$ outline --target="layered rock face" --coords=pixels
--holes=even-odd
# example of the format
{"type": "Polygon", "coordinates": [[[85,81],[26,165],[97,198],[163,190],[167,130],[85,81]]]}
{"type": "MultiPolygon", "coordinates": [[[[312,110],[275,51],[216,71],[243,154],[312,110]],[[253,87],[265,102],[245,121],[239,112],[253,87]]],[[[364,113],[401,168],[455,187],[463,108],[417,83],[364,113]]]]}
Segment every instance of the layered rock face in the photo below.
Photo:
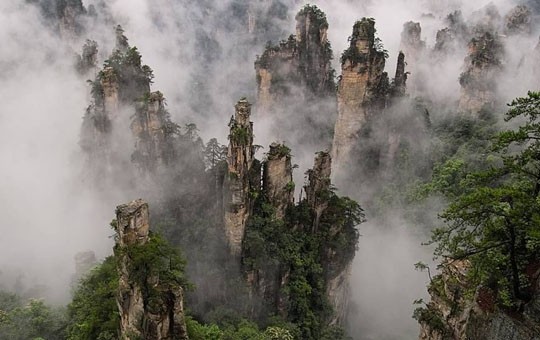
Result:
{"type": "Polygon", "coordinates": [[[358,140],[362,128],[371,116],[381,111],[385,105],[386,91],[388,87],[388,75],[384,72],[385,62],[385,52],[377,49],[375,37],[375,21],[365,18],[354,25],[349,47],[342,56],[342,73],[338,88],[337,100],[338,106],[338,117],[335,125],[332,155],[335,164],[335,168],[339,171],[349,158],[352,148],[358,140]]]}
{"type": "Polygon", "coordinates": [[[493,110],[497,101],[497,77],[500,73],[502,69],[502,62],[503,48],[499,40],[499,35],[488,32],[484,32],[470,41],[469,46],[469,50],[468,55],[465,60],[465,71],[460,75],[461,95],[459,103],[459,110],[462,112],[468,112],[474,114],[478,114],[483,110],[493,110]]]}
{"type": "Polygon", "coordinates": [[[241,246],[247,220],[250,215],[251,210],[250,189],[250,175],[254,161],[253,132],[253,125],[250,120],[251,110],[251,104],[246,100],[242,99],[235,106],[236,111],[229,124],[230,129],[228,150],[227,155],[228,173],[225,180],[225,215],[224,220],[225,232],[231,251],[235,255],[239,255],[241,251],[241,246]]]}
{"type": "Polygon", "coordinates": [[[295,186],[293,181],[291,160],[290,149],[286,146],[282,144],[273,143],[270,147],[267,157],[263,167],[263,190],[275,208],[277,218],[283,219],[287,208],[294,202],[294,190],[295,186]]]}
{"type": "MultiPolygon", "coordinates": [[[[467,297],[466,291],[471,289],[466,277],[469,266],[465,260],[444,264],[442,273],[434,278],[429,289],[431,300],[420,316],[421,331],[419,340],[540,340],[540,324],[538,318],[540,314],[540,281],[537,282],[533,300],[524,305],[521,313],[507,312],[496,306],[496,293],[488,287],[481,286],[476,288],[473,298],[467,297]]],[[[540,271],[536,268],[535,278],[540,275],[540,271]]]]}
{"type": "Polygon", "coordinates": [[[117,298],[117,302],[120,313],[120,332],[122,339],[136,339],[143,338],[149,340],[159,340],[188,339],[184,318],[183,297],[183,289],[179,285],[173,286],[160,283],[159,277],[145,277],[142,282],[134,277],[134,273],[130,272],[133,265],[132,260],[127,254],[130,248],[145,245],[149,240],[149,214],[148,205],[140,199],[117,207],[116,212],[117,220],[115,253],[118,261],[119,283],[117,298]],[[147,295],[148,285],[160,293],[159,298],[155,297],[150,301],[147,295]]]}

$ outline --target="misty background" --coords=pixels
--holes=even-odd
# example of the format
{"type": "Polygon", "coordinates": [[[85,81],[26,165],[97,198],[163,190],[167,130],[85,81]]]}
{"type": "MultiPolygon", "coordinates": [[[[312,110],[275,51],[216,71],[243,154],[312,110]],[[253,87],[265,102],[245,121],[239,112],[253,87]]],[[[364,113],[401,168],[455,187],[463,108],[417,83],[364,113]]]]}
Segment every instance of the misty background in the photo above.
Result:
{"type": "MultiPolygon", "coordinates": [[[[262,53],[268,40],[275,42],[295,32],[295,14],[306,2],[287,0],[279,18],[274,16],[270,31],[249,33],[244,21],[230,19],[231,10],[238,1],[115,0],[107,2],[101,19],[85,22],[87,29],[80,38],[62,39],[44,20],[36,6],[14,0],[0,2],[0,103],[0,153],[2,160],[0,171],[0,288],[41,297],[55,304],[64,304],[70,300],[70,286],[75,269],[74,257],[79,251],[93,250],[100,260],[109,254],[113,243],[109,226],[116,205],[135,198],[136,193],[113,187],[105,193],[95,191],[84,180],[84,163],[78,143],[82,117],[90,99],[86,80],[94,75],[79,76],[74,67],[75,58],[87,38],[98,42],[100,66],[112,50],[114,42],[113,26],[121,24],[131,45],[137,47],[143,59],[154,71],[154,90],[159,89],[166,97],[172,120],[181,124],[196,123],[205,142],[214,137],[226,145],[229,118],[234,112],[234,104],[242,96],[256,103],[255,58],[262,53]]],[[[355,339],[377,339],[416,338],[419,325],[411,318],[414,299],[426,298],[427,274],[414,271],[414,263],[421,261],[431,264],[431,248],[420,246],[430,235],[405,220],[403,211],[393,210],[385,213],[383,218],[375,218],[367,211],[368,222],[360,226],[361,237],[353,267],[351,286],[352,312],[349,322],[352,335],[359,334],[355,339]]],[[[410,20],[420,22],[427,51],[433,48],[437,31],[447,26],[445,19],[448,14],[459,9],[466,20],[474,20],[477,11],[491,2],[486,0],[471,2],[466,1],[394,0],[373,1],[322,0],[313,2],[328,16],[330,41],[334,53],[333,66],[340,75],[340,56],[347,46],[354,22],[364,17],[375,17],[378,34],[389,54],[385,70],[393,77],[404,23],[410,20]]],[[[528,71],[538,56],[534,53],[539,33],[534,29],[528,36],[505,37],[505,67],[499,78],[499,96],[502,103],[538,86],[535,74],[528,71]]],[[[421,79],[412,74],[410,80],[423,82],[428,92],[423,94],[441,105],[455,105],[460,95],[459,77],[467,51],[465,45],[436,62],[428,54],[410,62],[426,76],[421,79]]],[[[271,117],[259,117],[254,111],[255,143],[265,146],[276,140],[288,142],[299,167],[294,173],[297,184],[303,183],[304,172],[312,166],[315,147],[303,145],[293,138],[296,129],[302,129],[293,122],[279,127],[279,137],[270,130],[271,117]]],[[[361,191],[354,186],[340,190],[362,204],[371,200],[371,190],[361,191]]],[[[503,16],[521,1],[491,1],[503,16]]],[[[435,224],[437,211],[444,205],[437,202],[430,212],[435,224]]],[[[264,17],[266,1],[259,1],[258,7],[264,17]]],[[[88,1],[83,3],[101,8],[99,1],[88,1]]],[[[431,111],[433,119],[448,112],[431,111]]]]}

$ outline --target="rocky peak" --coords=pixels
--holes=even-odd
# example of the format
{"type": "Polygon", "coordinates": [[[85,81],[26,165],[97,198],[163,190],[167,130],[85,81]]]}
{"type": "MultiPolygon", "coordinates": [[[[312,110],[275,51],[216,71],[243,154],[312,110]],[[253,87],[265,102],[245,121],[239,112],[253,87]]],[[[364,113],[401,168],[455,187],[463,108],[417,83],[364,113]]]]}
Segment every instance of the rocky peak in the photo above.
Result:
{"type": "Polygon", "coordinates": [[[319,221],[322,214],[328,205],[328,199],[330,193],[331,177],[332,160],[328,151],[321,151],[316,154],[313,168],[306,172],[308,183],[304,188],[308,205],[312,208],[315,213],[315,216],[312,228],[314,232],[318,229],[319,221]]]}
{"type": "Polygon", "coordinates": [[[425,47],[425,42],[421,40],[421,28],[420,23],[410,21],[405,23],[401,35],[401,41],[400,50],[404,53],[407,60],[417,60],[419,56],[422,52],[425,47]]]}
{"type": "Polygon", "coordinates": [[[304,94],[309,97],[322,95],[327,96],[333,92],[334,87],[333,70],[331,66],[332,52],[327,37],[328,22],[324,13],[315,6],[307,5],[296,15],[296,35],[292,35],[286,40],[282,41],[276,46],[268,45],[262,55],[257,58],[255,65],[258,88],[258,108],[265,111],[272,108],[278,96],[288,95],[292,87],[299,86],[304,89],[304,94]]]}
{"type": "Polygon", "coordinates": [[[294,190],[295,186],[293,181],[290,149],[283,144],[273,143],[270,146],[266,161],[264,162],[263,181],[263,189],[269,201],[276,209],[276,218],[283,219],[287,208],[294,202],[294,190]]]}
{"type": "Polygon", "coordinates": [[[297,23],[296,28],[296,40],[298,47],[300,71],[308,88],[315,94],[327,94],[332,91],[334,82],[332,76],[330,61],[332,57],[329,43],[327,37],[328,23],[325,14],[315,6],[306,5],[297,15],[296,18],[297,23]]]}
{"type": "Polygon", "coordinates": [[[82,53],[78,58],[76,67],[79,73],[83,75],[90,73],[90,71],[95,71],[97,68],[98,59],[97,61],[98,47],[97,42],[87,39],[83,46],[82,53]]]}
{"type": "Polygon", "coordinates": [[[123,53],[124,53],[130,48],[127,37],[124,34],[124,30],[121,25],[117,25],[115,29],[115,41],[116,41],[115,45],[115,49],[123,53]]]}
{"type": "Polygon", "coordinates": [[[83,29],[81,22],[81,16],[85,14],[86,11],[81,0],[68,0],[66,1],[58,1],[56,5],[56,10],[58,21],[58,26],[60,34],[62,38],[68,41],[73,40],[79,36],[83,29]]]}
{"type": "Polygon", "coordinates": [[[225,232],[231,251],[235,255],[239,255],[241,251],[241,246],[244,235],[246,223],[251,211],[250,188],[250,173],[253,165],[255,152],[253,144],[253,124],[250,120],[251,110],[251,104],[245,99],[241,99],[235,106],[236,111],[229,124],[230,129],[228,150],[227,155],[228,173],[225,180],[225,196],[224,200],[225,204],[225,215],[224,220],[225,228],[225,232]]]}
{"type": "Polygon", "coordinates": [[[504,29],[507,34],[512,35],[526,34],[530,34],[532,30],[532,12],[527,6],[519,5],[514,8],[505,16],[504,21],[504,29]]]}
{"type": "Polygon", "coordinates": [[[405,55],[402,51],[398,55],[395,77],[392,85],[392,96],[397,98],[405,95],[407,90],[406,83],[408,78],[409,72],[406,72],[405,67],[406,66],[405,59],[405,55]]]}
{"type": "Polygon", "coordinates": [[[375,21],[370,18],[365,18],[360,21],[356,22],[353,28],[353,32],[350,38],[350,46],[343,54],[341,60],[342,69],[341,80],[339,81],[337,98],[338,106],[338,117],[335,125],[332,155],[336,168],[340,168],[349,157],[352,147],[356,142],[362,128],[371,116],[383,110],[386,104],[387,92],[389,88],[389,81],[386,72],[384,72],[386,53],[382,48],[380,40],[376,36],[375,21]]]}
{"type": "Polygon", "coordinates": [[[447,53],[457,50],[461,45],[465,45],[467,40],[469,39],[469,29],[466,24],[463,17],[462,12],[458,10],[449,14],[445,21],[448,26],[443,29],[438,31],[436,37],[436,43],[434,49],[435,52],[444,55],[447,53]]]}
{"type": "Polygon", "coordinates": [[[172,145],[174,136],[178,129],[178,126],[170,121],[169,114],[165,108],[165,100],[161,92],[157,91],[146,94],[138,104],[135,117],[131,124],[132,133],[135,138],[135,150],[132,156],[132,160],[142,168],[151,172],[158,166],[164,164],[168,164],[174,157],[174,152],[172,145]]]}
{"type": "MultiPolygon", "coordinates": [[[[148,204],[142,200],[138,199],[129,203],[116,207],[116,238],[115,253],[117,257],[117,264],[119,275],[119,282],[117,298],[117,303],[120,314],[120,333],[122,339],[132,340],[142,338],[150,340],[188,339],[184,318],[183,297],[183,288],[178,284],[172,285],[146,272],[138,276],[132,272],[140,269],[134,261],[133,253],[137,257],[144,253],[143,246],[151,241],[148,204]],[[153,296],[148,295],[151,290],[160,293],[153,296]]],[[[145,263],[145,266],[152,266],[152,263],[145,263]]]]}
{"type": "Polygon", "coordinates": [[[461,92],[461,96],[459,104],[459,110],[463,112],[469,112],[474,114],[478,114],[484,109],[493,109],[496,103],[497,95],[496,96],[497,75],[499,75],[502,69],[503,47],[497,35],[487,31],[475,37],[470,41],[468,55],[465,59],[464,72],[460,75],[461,92]]]}

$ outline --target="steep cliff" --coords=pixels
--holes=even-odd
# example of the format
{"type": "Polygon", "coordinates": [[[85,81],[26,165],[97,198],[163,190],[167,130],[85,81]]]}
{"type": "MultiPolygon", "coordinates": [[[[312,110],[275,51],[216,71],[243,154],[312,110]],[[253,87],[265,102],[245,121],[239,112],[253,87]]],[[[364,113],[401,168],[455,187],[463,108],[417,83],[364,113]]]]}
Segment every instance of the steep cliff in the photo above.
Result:
{"type": "Polygon", "coordinates": [[[250,215],[252,207],[252,202],[250,196],[250,176],[253,167],[255,150],[253,144],[253,126],[250,120],[251,110],[251,104],[246,100],[242,98],[235,106],[236,111],[229,124],[230,130],[227,157],[228,172],[226,176],[225,185],[225,196],[224,200],[225,208],[225,214],[224,218],[225,232],[231,251],[235,255],[239,255],[241,251],[241,245],[247,220],[250,215]]]}
{"type": "MultiPolygon", "coordinates": [[[[118,157],[127,154],[130,150],[129,144],[133,143],[131,160],[142,172],[151,173],[161,165],[167,165],[174,156],[173,141],[174,137],[179,134],[179,127],[171,121],[165,107],[165,100],[159,91],[149,92],[153,76],[151,68],[141,63],[141,56],[136,47],[130,47],[121,27],[117,26],[115,30],[116,38],[116,46],[111,56],[105,61],[103,69],[97,73],[95,80],[91,82],[92,101],[83,118],[80,145],[88,157],[89,168],[93,169],[93,176],[99,180],[103,179],[102,174],[109,173],[104,178],[111,177],[127,160],[118,157]],[[131,137],[128,131],[131,127],[131,137]]],[[[96,62],[97,46],[89,41],[85,46],[79,64],[80,71],[87,72],[92,70],[96,62]]]]}
{"type": "Polygon", "coordinates": [[[330,129],[334,122],[336,109],[335,94],[335,72],[331,67],[332,51],[327,37],[328,23],[325,15],[317,6],[307,5],[296,14],[296,34],[280,42],[276,45],[268,44],[262,55],[258,56],[255,65],[257,85],[257,91],[256,114],[269,119],[269,133],[272,139],[285,141],[294,148],[302,146],[302,150],[308,149],[310,153],[321,148],[326,148],[331,141],[330,129]],[[304,126],[304,129],[292,131],[295,126],[304,126]]]}
{"type": "Polygon", "coordinates": [[[388,75],[384,71],[386,55],[382,49],[380,42],[376,37],[375,20],[367,18],[357,21],[353,28],[353,32],[350,38],[350,46],[343,54],[341,60],[342,72],[338,87],[337,99],[338,103],[338,116],[335,124],[332,154],[336,171],[340,171],[350,157],[351,150],[358,140],[359,135],[367,120],[384,109],[387,91],[389,87],[388,75]]]}
{"type": "Polygon", "coordinates": [[[469,44],[468,56],[466,57],[464,66],[465,70],[460,76],[461,96],[459,103],[459,110],[463,112],[468,112],[477,116],[482,110],[493,110],[497,102],[497,76],[501,74],[502,67],[503,47],[497,34],[485,31],[472,39],[469,44]]]}
{"type": "Polygon", "coordinates": [[[277,314],[299,326],[305,339],[318,339],[323,331],[329,327],[342,325],[348,310],[348,295],[350,266],[355,253],[358,236],[355,226],[363,221],[363,212],[357,203],[347,198],[336,195],[330,181],[331,173],[331,158],[328,152],[319,152],[316,157],[313,168],[307,172],[307,182],[304,187],[305,195],[296,205],[292,205],[292,183],[280,182],[281,194],[275,195],[275,181],[269,171],[275,171],[275,175],[282,173],[288,177],[291,171],[288,159],[288,150],[283,149],[283,145],[273,144],[266,165],[263,186],[254,202],[254,210],[248,221],[243,244],[242,263],[247,280],[254,294],[263,300],[263,305],[259,315],[268,315],[277,314]],[[279,217],[284,201],[285,197],[288,206],[283,216],[279,217]],[[268,162],[276,164],[268,168],[268,162]]]}
{"type": "Polygon", "coordinates": [[[263,165],[263,192],[267,195],[268,199],[275,208],[276,217],[280,219],[284,219],[287,208],[294,202],[294,190],[295,186],[293,181],[290,149],[286,146],[282,144],[273,143],[270,147],[266,160],[263,165]]]}
{"type": "Polygon", "coordinates": [[[291,94],[298,89],[309,98],[316,96],[328,96],[333,92],[334,86],[333,71],[331,65],[332,53],[327,37],[328,25],[325,14],[316,7],[307,5],[296,15],[296,35],[291,35],[288,39],[281,42],[276,46],[267,46],[264,52],[255,62],[258,88],[258,96],[257,107],[259,111],[266,112],[272,110],[283,98],[281,97],[291,94]]]}
{"type": "MultiPolygon", "coordinates": [[[[442,273],[434,277],[429,287],[431,300],[425,307],[415,310],[415,317],[420,321],[421,327],[420,340],[540,340],[540,331],[538,316],[540,312],[540,280],[537,280],[533,299],[521,307],[521,311],[513,311],[498,306],[496,292],[488,287],[484,286],[474,287],[468,283],[467,277],[470,267],[467,261],[458,261],[444,264],[442,273]]],[[[529,275],[538,278],[540,274],[538,267],[532,268],[529,275]]]]}
{"type": "Polygon", "coordinates": [[[421,71],[418,66],[422,62],[422,58],[425,52],[425,43],[421,38],[421,34],[422,32],[420,23],[410,21],[405,23],[401,35],[400,49],[407,61],[407,71],[409,74],[409,91],[414,94],[418,91],[422,90],[422,75],[418,73],[421,71]]]}
{"type": "Polygon", "coordinates": [[[142,338],[150,340],[173,339],[188,339],[184,318],[183,295],[183,289],[175,276],[175,266],[172,255],[168,259],[165,270],[159,267],[164,265],[158,262],[164,260],[158,257],[168,255],[160,251],[161,245],[150,232],[148,205],[140,199],[117,207],[116,212],[116,239],[115,252],[119,275],[119,284],[117,296],[117,302],[120,313],[120,332],[122,339],[135,339],[142,338]]]}

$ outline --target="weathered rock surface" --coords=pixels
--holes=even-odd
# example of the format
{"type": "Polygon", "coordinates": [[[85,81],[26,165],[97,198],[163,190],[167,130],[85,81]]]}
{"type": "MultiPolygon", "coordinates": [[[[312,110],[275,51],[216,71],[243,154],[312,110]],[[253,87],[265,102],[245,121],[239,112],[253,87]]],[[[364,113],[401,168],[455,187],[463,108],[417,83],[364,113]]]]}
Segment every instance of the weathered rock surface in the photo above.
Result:
{"type": "Polygon", "coordinates": [[[225,180],[225,214],[224,218],[225,232],[231,251],[235,255],[241,254],[241,247],[247,220],[251,213],[250,186],[250,175],[254,160],[253,133],[253,125],[250,120],[251,110],[251,104],[246,100],[242,98],[235,106],[236,111],[229,124],[230,129],[228,150],[227,155],[228,173],[225,180]]]}
{"type": "Polygon", "coordinates": [[[118,261],[119,283],[117,298],[117,302],[120,313],[120,332],[122,339],[132,340],[143,338],[147,340],[173,340],[188,339],[184,318],[183,297],[183,290],[181,286],[162,285],[158,277],[149,277],[143,282],[135,280],[130,272],[130,266],[131,258],[125,253],[129,247],[144,245],[149,241],[149,212],[147,203],[140,199],[117,207],[116,211],[117,221],[117,229],[115,252],[118,261]],[[154,298],[151,302],[146,298],[143,292],[148,290],[150,284],[154,290],[160,291],[160,298],[154,298]]]}
{"type": "Polygon", "coordinates": [[[269,200],[276,210],[276,217],[280,219],[284,219],[286,210],[294,201],[294,190],[295,186],[293,181],[291,160],[290,149],[286,146],[282,144],[273,143],[270,148],[263,166],[263,190],[269,200]]]}
{"type": "Polygon", "coordinates": [[[333,91],[334,86],[333,71],[331,64],[332,55],[327,36],[328,23],[324,14],[314,6],[307,6],[296,15],[296,35],[291,35],[288,39],[281,42],[276,46],[268,46],[264,52],[255,62],[258,88],[258,94],[257,109],[263,113],[270,112],[278,102],[283,100],[283,96],[289,95],[298,89],[308,98],[316,96],[329,96],[333,91]]]}
{"type": "Polygon", "coordinates": [[[342,74],[338,86],[337,100],[338,104],[338,117],[335,125],[332,155],[337,173],[350,157],[351,150],[357,141],[362,128],[371,116],[380,112],[385,107],[386,92],[389,86],[388,75],[384,72],[385,62],[385,52],[377,49],[375,34],[375,21],[365,18],[354,25],[349,47],[342,56],[342,74]]]}
{"type": "MultiPolygon", "coordinates": [[[[466,261],[458,261],[444,265],[442,273],[434,278],[429,290],[431,301],[427,304],[427,308],[420,320],[421,328],[419,340],[540,340],[540,327],[537,320],[540,310],[538,294],[540,291],[537,283],[536,296],[532,301],[525,305],[523,313],[509,313],[496,306],[496,296],[494,291],[484,286],[477,287],[472,299],[466,297],[465,291],[470,289],[466,277],[469,266],[466,261]]],[[[536,272],[537,277],[540,272],[536,272]]]]}
{"type": "Polygon", "coordinates": [[[469,53],[465,60],[465,71],[460,75],[461,93],[461,97],[459,103],[459,110],[463,112],[468,112],[474,114],[478,114],[483,110],[489,110],[495,107],[497,100],[497,77],[500,73],[502,69],[502,64],[503,48],[498,35],[487,31],[472,39],[469,45],[469,53]]]}

